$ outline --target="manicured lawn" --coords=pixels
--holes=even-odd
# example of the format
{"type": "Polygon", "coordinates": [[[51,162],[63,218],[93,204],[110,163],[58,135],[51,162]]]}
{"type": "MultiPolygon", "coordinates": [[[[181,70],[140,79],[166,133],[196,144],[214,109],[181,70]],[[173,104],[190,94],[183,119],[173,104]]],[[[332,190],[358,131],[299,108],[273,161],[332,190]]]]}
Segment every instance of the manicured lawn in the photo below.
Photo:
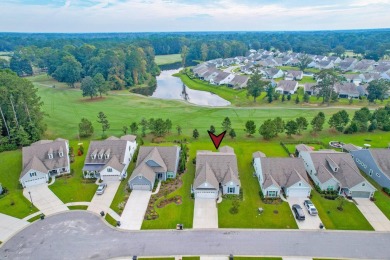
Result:
{"type": "MultiPolygon", "coordinates": [[[[273,157],[283,157],[287,156],[281,146],[277,146],[272,143],[242,142],[236,142],[233,141],[224,143],[233,147],[237,156],[240,177],[243,193],[243,200],[240,205],[238,214],[232,215],[229,210],[233,201],[225,199],[218,206],[218,219],[220,228],[279,228],[296,229],[297,225],[289,207],[288,203],[284,202],[278,205],[264,204],[261,200],[259,194],[260,187],[257,178],[253,177],[254,170],[251,163],[252,159],[252,153],[259,150],[263,152],[268,156],[273,157]],[[260,206],[264,211],[261,215],[257,213],[260,206]]],[[[204,148],[207,144],[200,146],[204,148]]]]}
{"type": "Polygon", "coordinates": [[[105,220],[111,225],[115,227],[116,227],[117,223],[117,222],[111,215],[107,213],[105,216],[105,220]]]}
{"type": "Polygon", "coordinates": [[[298,84],[302,84],[302,85],[306,83],[316,83],[316,80],[313,79],[313,77],[305,76],[301,79],[303,80],[298,81],[298,84]]]}
{"type": "Polygon", "coordinates": [[[8,194],[0,198],[0,213],[6,214],[15,217],[19,218],[23,218],[37,211],[37,208],[31,206],[30,201],[26,199],[23,195],[23,191],[22,187],[19,182],[19,179],[22,168],[22,157],[21,150],[15,150],[17,151],[12,151],[0,153],[0,182],[2,186],[8,189],[8,194]]]}
{"type": "Polygon", "coordinates": [[[172,54],[170,55],[156,55],[155,57],[155,61],[157,65],[163,65],[175,63],[180,62],[182,61],[181,56],[180,54],[172,54]]]}
{"type": "Polygon", "coordinates": [[[200,257],[194,256],[190,256],[186,257],[182,257],[182,260],[200,260],[200,257]]]}
{"type": "Polygon", "coordinates": [[[340,200],[328,200],[320,196],[317,192],[313,190],[312,192],[313,196],[311,200],[312,200],[318,211],[321,219],[326,229],[354,230],[373,230],[373,228],[359,210],[354,203],[345,201],[343,207],[343,211],[339,211],[337,208],[340,204],[340,200]]]}
{"type": "Polygon", "coordinates": [[[237,260],[282,260],[282,258],[280,257],[238,257],[234,256],[234,259],[237,260]]]}
{"type": "Polygon", "coordinates": [[[362,172],[361,173],[365,179],[366,178],[377,190],[374,195],[375,200],[374,202],[379,209],[384,213],[386,217],[390,220],[390,196],[384,193],[381,186],[374,181],[371,177],[366,174],[362,172]]]}
{"type": "Polygon", "coordinates": [[[32,223],[33,222],[40,219],[42,217],[39,215],[36,216],[29,219],[28,218],[28,222],[32,223]]]}
{"type": "Polygon", "coordinates": [[[97,189],[97,185],[93,182],[89,180],[84,179],[82,174],[82,170],[84,163],[85,156],[88,150],[89,141],[82,141],[84,149],[84,156],[78,156],[77,153],[78,145],[79,141],[71,141],[70,146],[74,148],[75,158],[75,162],[71,163],[71,167],[74,171],[73,176],[66,176],[66,175],[56,179],[54,184],[50,185],[49,187],[58,197],[61,200],[65,203],[74,202],[87,202],[91,201],[97,189]]]}
{"type": "Polygon", "coordinates": [[[120,208],[119,205],[122,202],[126,203],[129,196],[130,196],[130,192],[127,189],[127,187],[128,181],[130,177],[135,166],[135,163],[132,161],[129,166],[127,170],[127,176],[125,180],[121,181],[121,182],[113,200],[110,206],[110,208],[120,215],[121,215],[122,211],[124,210],[120,208]]]}
{"type": "Polygon", "coordinates": [[[67,207],[71,210],[87,210],[88,206],[82,205],[77,205],[75,206],[69,206],[67,207]]]}

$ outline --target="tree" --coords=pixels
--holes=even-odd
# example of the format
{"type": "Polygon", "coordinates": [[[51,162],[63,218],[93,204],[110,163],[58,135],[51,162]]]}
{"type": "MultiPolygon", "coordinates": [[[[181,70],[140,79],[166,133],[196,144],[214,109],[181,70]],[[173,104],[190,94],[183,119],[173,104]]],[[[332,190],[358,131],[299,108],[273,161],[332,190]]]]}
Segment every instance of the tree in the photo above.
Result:
{"type": "Polygon", "coordinates": [[[0,59],[0,70],[5,69],[10,67],[10,64],[8,60],[1,58],[0,59]]]}
{"type": "Polygon", "coordinates": [[[292,136],[290,135],[296,134],[298,130],[298,126],[297,122],[293,121],[295,120],[290,120],[289,122],[288,120],[285,126],[286,134],[290,137],[292,136]]]}
{"type": "Polygon", "coordinates": [[[256,68],[254,72],[248,81],[247,86],[247,97],[252,96],[254,100],[254,102],[256,102],[256,98],[259,97],[264,90],[264,87],[269,84],[267,81],[263,81],[261,78],[261,76],[257,69],[256,68]]]}
{"type": "Polygon", "coordinates": [[[222,123],[222,126],[223,130],[227,131],[231,129],[231,122],[229,118],[230,117],[226,117],[222,123]]]}
{"type": "Polygon", "coordinates": [[[150,128],[155,135],[159,137],[161,137],[165,135],[168,131],[167,125],[166,121],[165,121],[161,118],[156,118],[158,119],[151,121],[153,122],[148,124],[150,124],[150,128]]]}
{"type": "Polygon", "coordinates": [[[345,52],[346,51],[344,47],[340,45],[336,46],[333,50],[333,52],[337,55],[335,56],[339,56],[339,57],[343,55],[345,52]]]}
{"type": "Polygon", "coordinates": [[[231,129],[229,132],[229,136],[233,139],[236,137],[236,133],[235,133],[234,129],[231,129]]]}
{"type": "Polygon", "coordinates": [[[92,99],[93,97],[97,96],[97,87],[95,82],[90,76],[86,76],[81,82],[81,88],[83,97],[88,96],[92,99]]]}
{"type": "Polygon", "coordinates": [[[288,94],[287,96],[287,100],[290,101],[291,99],[291,94],[288,94]]]}
{"type": "Polygon", "coordinates": [[[262,135],[265,140],[268,140],[272,138],[277,136],[277,131],[274,120],[268,119],[260,126],[259,130],[259,134],[262,135]]]}
{"type": "Polygon", "coordinates": [[[125,136],[127,134],[128,128],[127,126],[123,126],[122,129],[122,130],[125,136]]]}
{"type": "Polygon", "coordinates": [[[275,117],[277,118],[273,119],[273,124],[274,122],[276,133],[276,137],[278,134],[279,133],[283,133],[285,128],[285,124],[281,117],[275,117]]]}
{"type": "Polygon", "coordinates": [[[298,66],[301,71],[304,71],[312,61],[312,59],[306,54],[301,55],[298,59],[299,63],[298,61],[298,66]]]}
{"type": "Polygon", "coordinates": [[[349,121],[349,117],[348,113],[344,110],[342,110],[338,112],[332,115],[332,116],[329,120],[329,126],[335,128],[337,131],[342,132],[349,121]]]}
{"type": "Polygon", "coordinates": [[[324,123],[325,123],[325,116],[323,112],[319,112],[312,120],[311,123],[313,130],[314,134],[315,133],[322,131],[324,123]]]}
{"type": "Polygon", "coordinates": [[[274,90],[272,86],[270,85],[268,85],[267,89],[266,89],[268,101],[270,103],[272,103],[274,96],[274,90]]]}
{"type": "Polygon", "coordinates": [[[132,122],[130,125],[130,132],[133,134],[137,134],[138,128],[138,124],[136,122],[132,122]]]}
{"type": "Polygon", "coordinates": [[[206,61],[207,59],[208,51],[208,47],[206,43],[203,43],[201,46],[201,53],[202,61],[206,61]]]}
{"type": "Polygon", "coordinates": [[[303,97],[303,101],[306,103],[308,103],[310,99],[310,97],[308,93],[306,92],[305,92],[303,97]]]}
{"type": "Polygon", "coordinates": [[[196,139],[199,137],[199,133],[197,129],[194,129],[193,132],[193,138],[196,139]]]}
{"type": "Polygon", "coordinates": [[[102,96],[102,94],[107,94],[109,90],[109,86],[104,77],[101,73],[97,73],[93,78],[96,85],[96,89],[100,96],[101,98],[102,96]]]}
{"type": "Polygon", "coordinates": [[[307,129],[308,125],[308,122],[306,118],[304,117],[299,117],[296,119],[297,127],[297,133],[300,134],[301,134],[302,131],[307,129]]]}
{"type": "Polygon", "coordinates": [[[211,125],[209,131],[214,134],[216,130],[214,126],[215,125],[211,125]]]}
{"type": "Polygon", "coordinates": [[[103,112],[99,112],[98,117],[98,121],[96,121],[102,125],[102,137],[106,136],[105,135],[105,131],[109,129],[110,127],[110,125],[107,119],[107,117],[103,112]]]}
{"type": "Polygon", "coordinates": [[[245,130],[248,136],[252,136],[256,131],[256,126],[254,121],[250,120],[248,120],[245,125],[245,130]]]}
{"type": "Polygon", "coordinates": [[[69,86],[74,87],[74,84],[80,80],[81,78],[82,67],[80,63],[71,55],[67,55],[69,56],[65,56],[62,60],[62,64],[61,65],[57,67],[52,76],[59,81],[67,83],[69,86]]]}
{"type": "Polygon", "coordinates": [[[335,98],[331,98],[335,96],[337,100],[337,95],[335,95],[334,88],[335,84],[342,81],[342,77],[340,77],[338,73],[333,69],[326,69],[322,70],[318,73],[316,75],[317,80],[319,80],[318,84],[314,87],[320,90],[318,96],[323,98],[323,103],[327,102],[327,103],[329,107],[330,101],[335,98]]]}
{"type": "Polygon", "coordinates": [[[165,123],[166,127],[168,133],[170,133],[170,132],[172,129],[172,121],[170,119],[166,119],[165,123]]]}
{"type": "Polygon", "coordinates": [[[282,102],[286,101],[285,100],[285,95],[283,93],[282,98],[282,102]]]}
{"type": "Polygon", "coordinates": [[[92,125],[92,122],[85,118],[82,118],[80,123],[79,124],[79,136],[82,137],[89,137],[94,133],[94,129],[92,125]]]}
{"type": "Polygon", "coordinates": [[[9,65],[11,70],[17,73],[18,76],[26,76],[33,75],[33,70],[31,64],[31,63],[29,60],[18,55],[14,55],[11,59],[10,61],[10,65],[9,65]]]}
{"type": "Polygon", "coordinates": [[[141,122],[140,122],[142,134],[142,137],[145,137],[146,135],[146,130],[147,130],[149,125],[148,121],[144,118],[142,118],[141,122]]]}
{"type": "Polygon", "coordinates": [[[352,120],[356,123],[358,127],[358,131],[363,132],[367,131],[368,129],[368,121],[370,120],[371,116],[371,114],[368,108],[366,107],[364,107],[359,110],[355,111],[355,112],[354,116],[352,120]]]}
{"type": "Polygon", "coordinates": [[[390,89],[390,83],[388,80],[380,79],[378,80],[374,80],[370,82],[368,88],[367,86],[368,97],[367,97],[370,102],[373,102],[378,99],[378,100],[382,101],[384,100],[387,93],[390,89]]]}
{"type": "Polygon", "coordinates": [[[187,57],[189,52],[189,48],[185,45],[183,47],[182,45],[181,51],[182,67],[185,68],[187,64],[187,57]]]}
{"type": "Polygon", "coordinates": [[[299,104],[300,100],[298,95],[297,94],[295,101],[296,104],[299,104]]]}
{"type": "Polygon", "coordinates": [[[357,132],[358,130],[358,126],[356,122],[354,121],[352,121],[349,126],[345,129],[344,133],[347,134],[352,134],[357,132]]]}
{"type": "Polygon", "coordinates": [[[177,130],[177,134],[180,136],[182,132],[182,129],[180,125],[177,125],[176,130],[177,130]]]}

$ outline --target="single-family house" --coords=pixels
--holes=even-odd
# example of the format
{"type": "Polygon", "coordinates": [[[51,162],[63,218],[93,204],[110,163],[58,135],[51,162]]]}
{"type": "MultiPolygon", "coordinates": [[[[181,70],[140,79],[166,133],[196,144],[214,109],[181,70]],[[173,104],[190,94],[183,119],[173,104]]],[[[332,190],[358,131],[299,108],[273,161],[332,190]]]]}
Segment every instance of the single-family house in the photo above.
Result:
{"type": "Polygon", "coordinates": [[[104,181],[111,180],[123,180],[127,175],[127,169],[137,147],[136,136],[132,135],[126,135],[119,138],[112,136],[102,141],[91,141],[85,160],[84,166],[82,170],[84,178],[99,178],[104,181]]]}
{"type": "Polygon", "coordinates": [[[317,95],[319,92],[318,88],[314,87],[318,84],[314,83],[305,83],[304,85],[304,89],[305,93],[309,94],[310,95],[317,95]]]}
{"type": "Polygon", "coordinates": [[[336,56],[331,56],[327,57],[328,62],[329,61],[333,61],[334,64],[339,64],[341,61],[340,57],[336,56]]]}
{"type": "Polygon", "coordinates": [[[354,65],[353,71],[358,72],[370,72],[374,70],[374,65],[375,61],[373,60],[362,60],[358,62],[354,65]]]}
{"type": "Polygon", "coordinates": [[[255,170],[255,174],[259,182],[264,197],[280,197],[283,193],[288,197],[300,197],[305,198],[310,196],[311,188],[302,158],[267,158],[262,152],[255,152],[253,155],[253,165],[255,170]]]}
{"type": "Polygon", "coordinates": [[[345,78],[345,82],[349,83],[353,83],[357,86],[361,84],[363,81],[361,77],[359,76],[361,75],[355,74],[344,74],[343,77],[345,78]]]}
{"type": "Polygon", "coordinates": [[[226,84],[229,81],[234,77],[234,75],[226,72],[220,71],[219,70],[215,77],[211,78],[210,81],[211,84],[218,85],[226,84]]]}
{"type": "Polygon", "coordinates": [[[377,149],[371,148],[369,149],[365,149],[351,150],[350,153],[357,165],[364,173],[368,175],[373,179],[380,185],[383,187],[390,188],[390,149],[377,149]]]}
{"type": "Polygon", "coordinates": [[[217,199],[220,191],[224,194],[231,194],[238,195],[240,192],[241,183],[240,182],[237,164],[237,159],[233,149],[227,145],[219,149],[219,152],[205,151],[198,151],[196,157],[196,166],[194,184],[193,182],[192,188],[195,198],[202,198],[217,199]]]}
{"type": "Polygon", "coordinates": [[[289,80],[282,80],[277,83],[277,88],[276,86],[275,91],[277,91],[281,94],[293,94],[297,91],[298,87],[298,83],[297,81],[289,80]]]}
{"type": "Polygon", "coordinates": [[[156,180],[163,181],[176,177],[179,163],[180,153],[180,147],[176,146],[141,146],[139,151],[135,168],[128,182],[129,188],[133,190],[147,190],[151,191],[153,187],[156,180]]]}
{"type": "Polygon", "coordinates": [[[297,81],[298,80],[302,80],[303,76],[303,71],[290,70],[286,72],[285,77],[284,79],[287,80],[293,80],[297,81]]]}
{"type": "Polygon", "coordinates": [[[368,83],[374,80],[376,80],[380,78],[380,73],[376,72],[371,72],[369,73],[365,73],[359,74],[359,76],[362,80],[362,82],[364,82],[368,83]]]}
{"type": "Polygon", "coordinates": [[[357,59],[353,58],[345,58],[345,59],[341,61],[338,65],[339,68],[343,71],[352,71],[354,69],[355,65],[358,61],[357,59]]]}
{"type": "Polygon", "coordinates": [[[351,155],[347,153],[338,152],[331,150],[325,151],[303,151],[298,155],[304,160],[304,164],[307,172],[315,184],[322,190],[336,190],[340,195],[344,195],[349,197],[364,198],[368,198],[372,197],[376,189],[361,175],[351,155]]]}
{"type": "Polygon", "coordinates": [[[48,183],[49,177],[53,177],[64,174],[70,173],[69,147],[68,140],[58,138],[55,140],[41,140],[34,143],[27,147],[22,147],[22,171],[19,180],[24,188],[40,184],[48,183]]]}
{"type": "Polygon", "coordinates": [[[338,94],[339,98],[349,98],[347,99],[355,98],[359,98],[360,94],[356,87],[357,86],[353,83],[336,83],[334,87],[334,91],[338,94]]]}
{"type": "Polygon", "coordinates": [[[247,81],[248,83],[249,77],[247,76],[239,75],[235,75],[233,79],[229,82],[227,83],[229,87],[231,87],[237,89],[245,88],[247,85],[247,81]]]}
{"type": "Polygon", "coordinates": [[[266,69],[261,71],[263,74],[267,79],[271,79],[282,78],[284,76],[284,72],[282,70],[275,68],[269,68],[271,69],[266,69]]]}
{"type": "Polygon", "coordinates": [[[322,60],[317,62],[316,63],[315,68],[322,69],[329,69],[334,68],[334,64],[333,61],[326,60],[322,60]]]}

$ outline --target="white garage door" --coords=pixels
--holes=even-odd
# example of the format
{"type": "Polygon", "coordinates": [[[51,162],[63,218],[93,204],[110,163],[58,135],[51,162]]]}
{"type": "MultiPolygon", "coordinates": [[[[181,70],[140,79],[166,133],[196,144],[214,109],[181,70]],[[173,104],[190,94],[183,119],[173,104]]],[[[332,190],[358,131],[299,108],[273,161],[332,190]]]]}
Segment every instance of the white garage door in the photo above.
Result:
{"type": "Polygon", "coordinates": [[[42,184],[46,183],[46,177],[41,177],[36,179],[25,181],[24,180],[24,184],[26,187],[30,187],[38,184],[42,184]]]}
{"type": "Polygon", "coordinates": [[[202,191],[196,190],[195,193],[195,198],[203,198],[216,199],[218,196],[218,192],[216,191],[202,191]]]}
{"type": "Polygon", "coordinates": [[[352,195],[351,193],[352,198],[369,198],[370,196],[370,192],[362,191],[352,191],[352,195]]]}
{"type": "Polygon", "coordinates": [[[289,193],[288,193],[289,195],[287,196],[292,197],[307,197],[309,193],[309,189],[297,189],[291,188],[290,190],[289,188],[289,193]]]}
{"type": "Polygon", "coordinates": [[[150,186],[148,185],[134,185],[132,186],[133,188],[131,189],[136,190],[150,190],[150,186]]]}
{"type": "Polygon", "coordinates": [[[119,176],[117,175],[102,175],[101,178],[103,181],[117,181],[119,180],[119,176]]]}

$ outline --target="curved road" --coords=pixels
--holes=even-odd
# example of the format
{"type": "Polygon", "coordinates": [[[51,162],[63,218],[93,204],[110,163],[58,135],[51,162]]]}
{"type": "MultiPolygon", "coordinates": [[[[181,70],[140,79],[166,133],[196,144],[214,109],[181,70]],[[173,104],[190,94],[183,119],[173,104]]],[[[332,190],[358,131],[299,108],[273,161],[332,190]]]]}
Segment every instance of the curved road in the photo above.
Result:
{"type": "Polygon", "coordinates": [[[0,259],[105,259],[135,255],[142,256],[198,255],[226,255],[230,254],[239,255],[290,256],[334,257],[368,259],[390,259],[390,233],[374,232],[318,231],[256,230],[211,230],[159,231],[119,231],[106,225],[101,221],[101,217],[84,211],[71,211],[49,217],[42,221],[37,221],[13,237],[0,248],[0,259]]]}

